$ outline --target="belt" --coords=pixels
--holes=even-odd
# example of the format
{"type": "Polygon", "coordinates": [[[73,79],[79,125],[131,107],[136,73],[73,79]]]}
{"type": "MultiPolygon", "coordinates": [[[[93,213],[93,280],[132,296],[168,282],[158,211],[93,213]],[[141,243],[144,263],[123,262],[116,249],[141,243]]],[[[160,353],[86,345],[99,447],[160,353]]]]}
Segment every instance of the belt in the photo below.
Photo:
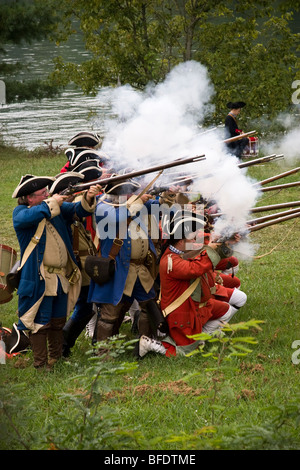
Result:
{"type": "Polygon", "coordinates": [[[137,265],[143,265],[146,259],[147,258],[142,258],[144,259],[130,259],[130,263],[137,265]]]}
{"type": "Polygon", "coordinates": [[[50,266],[44,266],[45,270],[49,273],[60,274],[65,275],[66,273],[66,268],[62,268],[50,266]]]}
{"type": "Polygon", "coordinates": [[[78,254],[80,258],[81,257],[90,255],[94,255],[95,254],[93,249],[91,247],[90,249],[84,250],[74,251],[75,256],[76,255],[78,254]]]}

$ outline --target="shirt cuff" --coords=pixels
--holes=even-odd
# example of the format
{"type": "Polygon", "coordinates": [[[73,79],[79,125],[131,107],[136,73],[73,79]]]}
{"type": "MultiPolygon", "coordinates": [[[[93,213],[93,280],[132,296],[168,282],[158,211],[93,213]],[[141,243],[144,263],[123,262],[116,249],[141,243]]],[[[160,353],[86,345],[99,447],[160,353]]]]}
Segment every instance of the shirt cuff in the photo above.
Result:
{"type": "Polygon", "coordinates": [[[60,206],[55,198],[54,198],[51,197],[44,201],[47,205],[50,211],[50,219],[51,219],[60,214],[60,206]]]}

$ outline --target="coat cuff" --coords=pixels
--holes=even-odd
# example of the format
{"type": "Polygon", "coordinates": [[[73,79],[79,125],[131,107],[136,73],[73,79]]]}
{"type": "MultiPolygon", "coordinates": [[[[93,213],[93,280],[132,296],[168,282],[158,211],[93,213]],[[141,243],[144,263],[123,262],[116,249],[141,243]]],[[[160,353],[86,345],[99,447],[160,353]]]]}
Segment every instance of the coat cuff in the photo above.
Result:
{"type": "Polygon", "coordinates": [[[92,205],[89,205],[89,204],[86,199],[87,190],[83,195],[83,196],[81,200],[81,204],[84,210],[86,210],[88,212],[93,213],[95,210],[97,203],[96,198],[95,196],[92,205]]]}
{"type": "Polygon", "coordinates": [[[44,201],[47,205],[50,211],[50,219],[51,219],[60,214],[60,206],[55,198],[54,198],[51,197],[44,201]]]}
{"type": "Polygon", "coordinates": [[[205,246],[205,250],[209,258],[212,263],[214,268],[215,268],[218,263],[220,262],[221,258],[217,252],[212,248],[208,246],[205,246]]]}

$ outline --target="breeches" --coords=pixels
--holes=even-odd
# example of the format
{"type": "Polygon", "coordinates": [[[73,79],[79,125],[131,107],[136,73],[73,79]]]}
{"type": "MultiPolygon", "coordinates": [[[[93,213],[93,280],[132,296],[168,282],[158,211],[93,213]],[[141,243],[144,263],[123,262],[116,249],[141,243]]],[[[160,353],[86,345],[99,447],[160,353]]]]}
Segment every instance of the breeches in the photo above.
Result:
{"type": "Polygon", "coordinates": [[[66,317],[67,311],[68,295],[63,292],[60,282],[58,282],[57,296],[45,296],[42,301],[40,305],[39,309],[35,318],[35,322],[40,324],[45,325],[50,322],[51,318],[61,318],[66,317]]]}

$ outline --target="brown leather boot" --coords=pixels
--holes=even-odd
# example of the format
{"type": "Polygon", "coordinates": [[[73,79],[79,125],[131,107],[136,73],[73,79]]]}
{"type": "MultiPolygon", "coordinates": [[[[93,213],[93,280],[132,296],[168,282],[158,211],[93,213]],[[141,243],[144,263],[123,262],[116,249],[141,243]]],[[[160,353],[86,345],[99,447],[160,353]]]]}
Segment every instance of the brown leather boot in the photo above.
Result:
{"type": "Polygon", "coordinates": [[[115,334],[116,326],[116,321],[111,322],[98,319],[96,326],[96,338],[97,342],[104,341],[115,334]]]}
{"type": "Polygon", "coordinates": [[[35,333],[29,333],[29,338],[33,354],[34,362],[34,367],[39,368],[43,367],[47,365],[48,354],[47,343],[47,333],[50,323],[42,327],[35,333]]]}
{"type": "Polygon", "coordinates": [[[50,366],[54,364],[59,359],[62,357],[63,347],[63,340],[64,342],[63,333],[63,328],[66,322],[66,316],[61,318],[52,318],[50,322],[50,327],[48,331],[48,344],[49,358],[48,362],[50,366]]]}

